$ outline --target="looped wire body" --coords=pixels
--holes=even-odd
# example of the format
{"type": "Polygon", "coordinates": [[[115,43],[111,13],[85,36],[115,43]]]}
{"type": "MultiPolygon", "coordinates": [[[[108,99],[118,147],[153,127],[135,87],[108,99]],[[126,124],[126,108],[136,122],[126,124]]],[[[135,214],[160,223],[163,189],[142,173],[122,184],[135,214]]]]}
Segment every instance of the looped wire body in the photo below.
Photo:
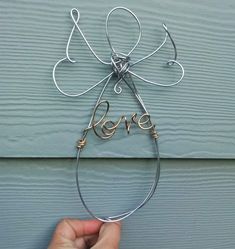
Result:
{"type": "Polygon", "coordinates": [[[155,192],[159,180],[160,174],[160,159],[157,138],[154,138],[155,147],[157,164],[153,182],[146,197],[134,208],[122,213],[118,215],[105,217],[100,217],[94,214],[91,210],[87,205],[82,193],[79,181],[79,170],[80,156],[82,148],[78,148],[77,157],[76,176],[76,182],[79,195],[83,205],[89,214],[96,219],[97,219],[103,222],[113,222],[120,221],[128,217],[145,205],[155,192]]]}
{"type": "MultiPolygon", "coordinates": [[[[80,158],[81,152],[84,146],[78,146],[77,158],[76,175],[76,179],[77,189],[81,200],[85,208],[90,215],[95,218],[103,222],[113,222],[122,220],[128,217],[145,205],[148,201],[153,195],[156,189],[159,180],[160,174],[160,157],[158,145],[158,136],[154,126],[153,125],[151,130],[150,128],[150,134],[153,139],[157,163],[156,161],[156,169],[153,182],[146,197],[134,208],[122,213],[118,215],[105,217],[100,217],[94,214],[94,213],[87,205],[82,193],[79,181],[79,168],[80,158]]],[[[101,123],[107,114],[109,109],[109,102],[105,100],[101,101],[104,92],[109,82],[110,77],[106,82],[96,102],[93,113],[91,116],[88,126],[84,131],[82,139],[79,140],[79,144],[84,144],[83,141],[86,140],[86,136],[89,130],[93,128],[94,124],[96,126],[101,123]],[[100,121],[96,122],[94,120],[94,116],[97,108],[100,103],[106,103],[107,105],[104,114],[100,119],[100,121]]],[[[146,115],[149,115],[143,102],[142,98],[141,98],[133,81],[130,74],[128,77],[131,81],[131,85],[124,77],[123,79],[134,95],[146,115]]],[[[144,122],[143,123],[144,126],[144,122]]]]}

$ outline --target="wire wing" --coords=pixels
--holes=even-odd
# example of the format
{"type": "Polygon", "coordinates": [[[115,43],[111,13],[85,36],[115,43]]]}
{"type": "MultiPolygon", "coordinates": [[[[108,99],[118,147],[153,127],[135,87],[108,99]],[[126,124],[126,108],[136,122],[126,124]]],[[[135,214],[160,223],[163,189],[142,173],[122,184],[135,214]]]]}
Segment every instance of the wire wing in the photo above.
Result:
{"type": "Polygon", "coordinates": [[[165,24],[163,24],[163,28],[165,32],[165,37],[163,41],[159,47],[158,47],[152,52],[140,59],[131,64],[131,68],[135,65],[151,57],[159,51],[165,44],[167,40],[167,38],[169,38],[173,47],[174,51],[174,55],[173,59],[167,61],[167,65],[170,66],[177,65],[181,71],[181,75],[179,79],[177,81],[170,84],[164,84],[157,82],[149,80],[135,73],[130,69],[129,72],[132,75],[149,84],[161,86],[166,87],[175,85],[181,82],[184,76],[184,69],[182,65],[177,60],[177,51],[175,43],[165,24]]]}
{"type": "Polygon", "coordinates": [[[71,97],[77,97],[85,94],[94,88],[99,85],[113,75],[113,72],[110,73],[102,79],[90,87],[86,90],[81,92],[82,93],[67,93],[63,90],[60,87],[56,78],[56,74],[57,68],[60,65],[65,62],[68,62],[73,64],[77,61],[71,58],[69,53],[69,49],[71,42],[72,37],[75,31],[75,29],[77,29],[86,45],[95,58],[96,59],[102,64],[105,65],[111,65],[111,62],[107,62],[101,59],[95,52],[89,43],[78,24],[80,19],[80,15],[79,11],[75,8],[74,8],[70,10],[70,14],[74,24],[69,36],[66,47],[66,57],[63,58],[57,61],[53,68],[52,75],[54,83],[59,92],[66,96],[71,97]]]}

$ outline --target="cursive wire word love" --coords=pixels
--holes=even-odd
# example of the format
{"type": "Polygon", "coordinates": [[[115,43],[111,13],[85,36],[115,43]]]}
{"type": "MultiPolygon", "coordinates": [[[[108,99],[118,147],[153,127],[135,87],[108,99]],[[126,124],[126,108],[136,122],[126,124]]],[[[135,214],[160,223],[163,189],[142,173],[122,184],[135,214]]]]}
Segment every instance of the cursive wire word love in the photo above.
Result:
{"type": "Polygon", "coordinates": [[[126,116],[123,115],[119,117],[118,121],[113,121],[107,118],[110,106],[109,102],[107,100],[103,100],[98,103],[94,109],[92,116],[92,118],[91,125],[84,130],[86,134],[89,130],[93,130],[94,132],[99,138],[104,139],[108,139],[112,137],[116,132],[121,123],[123,123],[128,135],[130,131],[132,125],[137,125],[140,129],[145,130],[150,130],[152,135],[156,138],[158,137],[157,133],[155,129],[155,125],[153,125],[151,121],[150,116],[148,113],[144,113],[140,116],[138,117],[137,113],[133,113],[130,118],[130,120],[128,120],[126,116]],[[97,113],[101,108],[104,104],[106,109],[105,109],[103,114],[97,121],[97,113]]]}

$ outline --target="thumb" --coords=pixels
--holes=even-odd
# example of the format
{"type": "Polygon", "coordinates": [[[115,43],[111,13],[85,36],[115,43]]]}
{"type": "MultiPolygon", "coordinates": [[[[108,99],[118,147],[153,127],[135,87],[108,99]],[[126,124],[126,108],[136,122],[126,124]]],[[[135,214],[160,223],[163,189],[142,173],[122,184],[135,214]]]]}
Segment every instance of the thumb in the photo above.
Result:
{"type": "Polygon", "coordinates": [[[115,222],[111,223],[105,223],[101,226],[97,243],[91,248],[94,249],[117,249],[119,248],[119,244],[121,231],[121,223],[119,222],[115,222]]]}

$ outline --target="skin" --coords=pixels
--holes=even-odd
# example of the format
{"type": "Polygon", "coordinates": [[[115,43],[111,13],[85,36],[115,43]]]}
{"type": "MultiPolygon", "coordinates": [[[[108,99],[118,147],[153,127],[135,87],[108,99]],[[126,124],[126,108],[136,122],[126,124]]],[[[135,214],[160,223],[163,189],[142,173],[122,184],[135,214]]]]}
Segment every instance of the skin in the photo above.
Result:
{"type": "Polygon", "coordinates": [[[95,220],[87,220],[67,219],[63,219],[57,226],[49,246],[48,249],[86,249],[90,248],[95,249],[119,249],[120,234],[121,230],[121,225],[119,222],[111,223],[103,223],[99,221],[95,220]]]}

